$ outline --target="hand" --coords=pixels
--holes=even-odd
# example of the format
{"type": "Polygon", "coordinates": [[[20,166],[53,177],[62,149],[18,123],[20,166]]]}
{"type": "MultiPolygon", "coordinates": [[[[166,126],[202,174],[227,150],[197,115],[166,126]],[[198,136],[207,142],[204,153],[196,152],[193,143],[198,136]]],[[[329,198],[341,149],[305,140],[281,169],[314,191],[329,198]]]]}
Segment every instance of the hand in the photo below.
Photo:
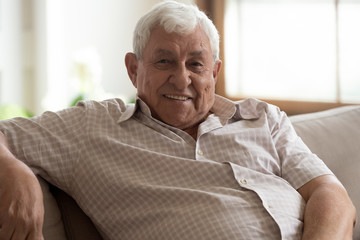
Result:
{"type": "Polygon", "coordinates": [[[42,191],[37,178],[27,166],[14,158],[11,165],[6,166],[1,165],[0,169],[0,240],[8,240],[12,239],[17,240],[43,240],[42,229],[44,215],[44,211],[42,191]]]}

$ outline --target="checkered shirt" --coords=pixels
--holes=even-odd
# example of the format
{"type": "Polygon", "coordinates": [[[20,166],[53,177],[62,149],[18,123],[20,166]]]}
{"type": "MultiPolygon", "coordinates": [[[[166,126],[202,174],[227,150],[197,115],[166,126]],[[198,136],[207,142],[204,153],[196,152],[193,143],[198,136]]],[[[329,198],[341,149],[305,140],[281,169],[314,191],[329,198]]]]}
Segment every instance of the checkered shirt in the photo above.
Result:
{"type": "Polygon", "coordinates": [[[7,137],[14,154],[32,168],[35,172],[73,196],[84,211],[92,220],[105,239],[185,239],[189,240],[216,239],[301,239],[305,202],[296,190],[311,179],[324,174],[332,174],[322,161],[310,151],[296,134],[285,114],[275,107],[252,98],[234,103],[217,95],[210,116],[199,126],[197,141],[183,131],[170,126],[151,117],[149,108],[139,98],[136,104],[125,105],[119,98],[99,102],[91,101],[81,102],[75,107],[56,112],[46,112],[39,116],[29,119],[17,118],[0,122],[0,129],[7,137]]]}

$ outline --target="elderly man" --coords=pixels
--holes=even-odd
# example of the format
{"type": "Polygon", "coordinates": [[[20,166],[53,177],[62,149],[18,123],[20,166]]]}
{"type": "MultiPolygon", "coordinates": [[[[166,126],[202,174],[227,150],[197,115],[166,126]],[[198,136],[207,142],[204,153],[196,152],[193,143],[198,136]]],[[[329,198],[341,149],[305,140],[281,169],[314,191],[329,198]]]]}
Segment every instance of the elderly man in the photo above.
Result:
{"type": "Polygon", "coordinates": [[[31,119],[11,119],[0,123],[1,136],[0,161],[1,166],[0,187],[0,239],[42,239],[41,228],[43,220],[42,194],[34,173],[38,174],[74,197],[83,210],[87,213],[105,239],[338,239],[351,239],[355,215],[355,210],[344,188],[320,159],[313,155],[297,136],[285,114],[276,107],[254,99],[234,102],[215,95],[215,84],[221,64],[219,57],[219,38],[212,22],[194,6],[170,2],[164,2],[157,5],[139,21],[134,34],[134,53],[126,54],[125,61],[129,76],[138,93],[135,105],[127,105],[119,99],[80,102],[76,107],[57,112],[48,112],[31,119]]]}

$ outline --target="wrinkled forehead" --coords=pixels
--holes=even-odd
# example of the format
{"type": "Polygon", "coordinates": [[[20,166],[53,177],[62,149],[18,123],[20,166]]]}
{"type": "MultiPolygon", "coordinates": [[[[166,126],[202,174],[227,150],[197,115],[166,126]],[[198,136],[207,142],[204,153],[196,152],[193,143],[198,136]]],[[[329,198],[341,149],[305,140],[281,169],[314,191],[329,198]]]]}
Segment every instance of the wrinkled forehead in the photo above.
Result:
{"type": "Polygon", "coordinates": [[[151,34],[147,43],[144,50],[144,54],[168,55],[185,54],[192,56],[204,56],[208,54],[212,57],[212,51],[209,39],[205,32],[200,28],[195,28],[192,32],[185,34],[181,34],[174,32],[167,32],[162,28],[156,28],[151,31],[151,34]]]}

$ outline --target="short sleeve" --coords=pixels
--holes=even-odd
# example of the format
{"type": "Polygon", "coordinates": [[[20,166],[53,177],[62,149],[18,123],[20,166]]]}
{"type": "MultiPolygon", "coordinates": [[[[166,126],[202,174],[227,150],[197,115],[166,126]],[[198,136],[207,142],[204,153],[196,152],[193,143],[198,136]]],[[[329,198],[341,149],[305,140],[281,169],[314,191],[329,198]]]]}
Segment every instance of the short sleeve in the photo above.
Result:
{"type": "Polygon", "coordinates": [[[269,128],[280,160],[281,168],[281,177],[288,181],[296,190],[312,179],[322,175],[331,174],[333,173],[318,156],[312,153],[302,140],[296,133],[287,115],[278,108],[272,105],[269,105],[268,112],[269,128]]]}
{"type": "Polygon", "coordinates": [[[40,175],[53,184],[66,189],[71,183],[72,176],[77,159],[81,150],[83,135],[86,128],[85,123],[86,112],[83,105],[56,112],[46,112],[39,116],[32,118],[14,118],[0,122],[0,129],[8,139],[11,150],[16,157],[28,165],[35,173],[40,175]]]}

